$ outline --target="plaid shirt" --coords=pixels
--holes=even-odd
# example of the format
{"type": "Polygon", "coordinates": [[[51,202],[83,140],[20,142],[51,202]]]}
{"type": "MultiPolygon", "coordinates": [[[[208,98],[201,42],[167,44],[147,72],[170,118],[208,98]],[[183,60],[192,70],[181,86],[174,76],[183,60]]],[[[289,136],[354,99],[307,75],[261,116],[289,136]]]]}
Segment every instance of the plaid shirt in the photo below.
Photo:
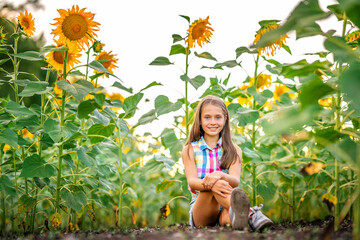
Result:
{"type": "MultiPolygon", "coordinates": [[[[220,170],[220,164],[222,153],[222,139],[220,138],[216,144],[214,148],[210,148],[206,143],[202,136],[198,141],[191,143],[194,151],[194,157],[195,163],[197,170],[197,174],[199,179],[203,179],[207,174],[216,171],[220,171],[227,172],[227,170],[220,170]]],[[[189,188],[192,194],[192,199],[195,199],[199,193],[199,191],[189,188]]]]}

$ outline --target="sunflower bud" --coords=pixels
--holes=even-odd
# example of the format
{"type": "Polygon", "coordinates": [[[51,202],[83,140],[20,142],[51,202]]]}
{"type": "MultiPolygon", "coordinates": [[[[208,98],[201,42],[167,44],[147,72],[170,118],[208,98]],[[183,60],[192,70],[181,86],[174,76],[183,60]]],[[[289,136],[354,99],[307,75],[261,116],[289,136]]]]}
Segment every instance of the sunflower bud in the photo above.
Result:
{"type": "Polygon", "coordinates": [[[52,227],[55,229],[57,229],[58,225],[59,227],[62,221],[62,217],[61,214],[60,214],[56,212],[56,214],[55,212],[52,216],[51,214],[50,220],[52,224],[52,227]]]}
{"type": "Polygon", "coordinates": [[[102,44],[101,41],[97,40],[93,43],[92,47],[94,52],[96,53],[100,53],[103,49],[103,48],[105,45],[106,44],[102,44]]]}

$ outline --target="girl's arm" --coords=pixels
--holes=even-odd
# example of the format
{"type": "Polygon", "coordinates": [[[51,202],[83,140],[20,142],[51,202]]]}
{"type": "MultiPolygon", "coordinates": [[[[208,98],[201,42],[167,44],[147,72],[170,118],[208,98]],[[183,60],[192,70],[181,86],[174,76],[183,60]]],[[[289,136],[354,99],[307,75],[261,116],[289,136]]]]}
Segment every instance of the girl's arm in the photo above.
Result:
{"type": "Polygon", "coordinates": [[[195,164],[193,147],[189,144],[185,146],[184,147],[182,151],[182,160],[184,165],[186,177],[189,185],[191,189],[197,190],[200,191],[208,191],[211,189],[207,189],[202,185],[202,180],[198,178],[197,173],[197,169],[195,164]]]}
{"type": "Polygon", "coordinates": [[[240,179],[241,166],[242,156],[242,152],[240,148],[236,145],[235,146],[238,157],[234,163],[230,166],[228,174],[220,171],[217,171],[207,175],[203,180],[203,184],[204,188],[210,190],[215,183],[219,180],[223,180],[229,183],[231,187],[235,188],[239,185],[240,179]]]}

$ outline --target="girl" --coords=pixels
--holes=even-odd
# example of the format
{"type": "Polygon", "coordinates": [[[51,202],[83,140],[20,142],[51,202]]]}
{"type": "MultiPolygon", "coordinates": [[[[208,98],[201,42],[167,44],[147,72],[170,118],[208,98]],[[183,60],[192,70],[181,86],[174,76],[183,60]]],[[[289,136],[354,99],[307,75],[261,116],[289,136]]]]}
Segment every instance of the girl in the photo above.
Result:
{"type": "Polygon", "coordinates": [[[229,114],[225,104],[220,98],[210,95],[202,99],[197,108],[194,121],[187,141],[183,149],[182,154],[186,177],[192,194],[192,199],[190,203],[190,217],[189,222],[192,227],[208,226],[212,226],[218,223],[222,226],[229,224],[235,229],[242,229],[247,228],[248,222],[252,230],[261,230],[272,223],[270,219],[263,215],[260,210],[262,206],[250,208],[250,203],[248,198],[244,191],[238,188],[240,177],[242,154],[241,150],[237,145],[232,142],[229,121],[229,114]]]}

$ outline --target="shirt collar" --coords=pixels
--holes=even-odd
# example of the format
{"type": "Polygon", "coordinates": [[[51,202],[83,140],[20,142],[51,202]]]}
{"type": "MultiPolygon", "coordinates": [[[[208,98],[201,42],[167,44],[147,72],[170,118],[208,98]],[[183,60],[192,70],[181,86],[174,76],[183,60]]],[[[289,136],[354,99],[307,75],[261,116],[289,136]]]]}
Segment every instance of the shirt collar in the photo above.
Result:
{"type": "MultiPolygon", "coordinates": [[[[203,150],[207,149],[212,150],[212,148],[209,147],[205,141],[203,135],[200,140],[200,150],[203,150]]],[[[220,137],[218,141],[213,149],[214,149],[222,146],[222,138],[220,137]]]]}

